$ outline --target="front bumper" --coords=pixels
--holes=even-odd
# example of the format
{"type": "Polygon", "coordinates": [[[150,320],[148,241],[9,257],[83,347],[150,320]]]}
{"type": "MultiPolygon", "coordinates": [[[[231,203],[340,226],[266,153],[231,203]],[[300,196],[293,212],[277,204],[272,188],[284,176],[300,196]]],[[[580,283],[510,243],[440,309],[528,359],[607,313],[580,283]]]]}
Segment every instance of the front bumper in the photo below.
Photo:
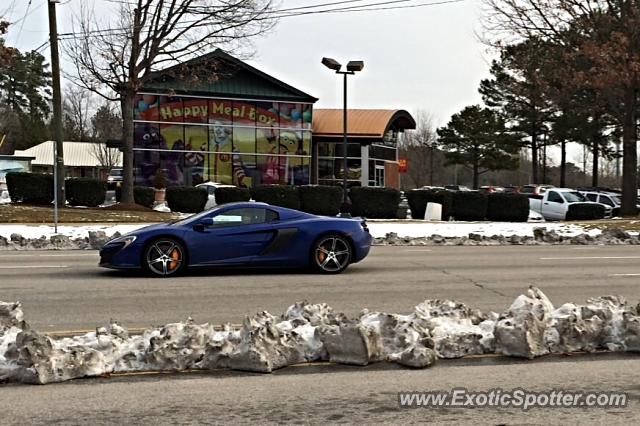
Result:
{"type": "Polygon", "coordinates": [[[107,244],[100,250],[99,255],[100,255],[99,266],[101,267],[113,269],[135,269],[140,267],[140,253],[141,247],[134,244],[125,247],[124,242],[118,242],[120,243],[107,244]]]}

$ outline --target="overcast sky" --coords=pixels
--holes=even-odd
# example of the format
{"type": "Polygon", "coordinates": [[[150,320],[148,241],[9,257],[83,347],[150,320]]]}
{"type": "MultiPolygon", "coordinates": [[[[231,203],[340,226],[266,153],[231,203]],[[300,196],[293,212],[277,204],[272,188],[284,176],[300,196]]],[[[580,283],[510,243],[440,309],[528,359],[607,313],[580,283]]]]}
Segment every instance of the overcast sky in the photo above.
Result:
{"type": "MultiPolygon", "coordinates": [[[[480,101],[477,89],[480,80],[488,75],[489,54],[473,33],[480,28],[480,14],[478,0],[466,0],[461,2],[407,9],[315,15],[284,18],[270,34],[255,40],[255,56],[249,62],[254,66],[320,99],[316,107],[327,108],[342,107],[342,82],[337,76],[319,63],[324,55],[345,63],[350,60],[364,60],[365,70],[349,80],[349,108],[400,108],[415,112],[418,108],[432,113],[437,125],[445,125],[451,115],[466,106],[480,101]]],[[[46,0],[33,0],[21,31],[22,21],[13,25],[7,38],[8,44],[23,50],[34,49],[47,40],[48,26],[46,0]]],[[[84,0],[64,0],[58,7],[60,33],[71,31],[70,16],[84,0]]],[[[25,14],[29,0],[16,0],[9,21],[19,21],[25,14]]],[[[295,7],[329,2],[329,0],[280,0],[281,7],[295,7]]],[[[110,4],[104,0],[95,0],[96,8],[107,10],[110,4]]],[[[412,0],[406,4],[428,3],[435,0],[412,0]]],[[[14,0],[0,0],[10,8],[14,0]]],[[[362,3],[381,2],[385,0],[367,0],[362,3]]],[[[72,70],[66,59],[62,65],[72,70]]]]}
{"type": "MultiPolygon", "coordinates": [[[[451,116],[466,106],[482,102],[477,91],[480,80],[489,76],[489,65],[493,54],[477,38],[476,34],[481,33],[481,0],[465,0],[461,2],[406,9],[302,16],[283,18],[272,32],[254,41],[255,56],[248,62],[259,69],[318,98],[317,108],[342,108],[342,79],[319,63],[324,55],[345,63],[350,60],[364,60],[364,70],[349,79],[349,108],[393,108],[406,109],[413,113],[420,109],[432,115],[435,126],[444,126],[451,116]]],[[[0,0],[0,11],[8,6],[10,13],[9,20],[17,23],[11,27],[7,39],[8,44],[23,50],[33,49],[43,44],[48,38],[47,0],[32,0],[26,19],[21,23],[30,0],[0,0]]],[[[87,3],[92,0],[62,0],[58,7],[59,33],[71,32],[71,15],[77,11],[81,2],[87,3]]],[[[281,7],[288,8],[332,2],[336,0],[280,0],[281,7]]],[[[93,0],[98,16],[107,16],[115,5],[105,0],[93,0]]],[[[578,162],[582,151],[573,147],[569,153],[569,160],[578,162]]],[[[430,3],[438,0],[407,0],[406,4],[430,3]]],[[[63,68],[73,71],[68,58],[63,58],[63,68]]],[[[557,164],[558,150],[554,148],[549,152],[557,164]]],[[[362,3],[384,2],[386,0],[362,0],[362,3]]],[[[50,54],[48,49],[43,52],[48,59],[50,54]]]]}

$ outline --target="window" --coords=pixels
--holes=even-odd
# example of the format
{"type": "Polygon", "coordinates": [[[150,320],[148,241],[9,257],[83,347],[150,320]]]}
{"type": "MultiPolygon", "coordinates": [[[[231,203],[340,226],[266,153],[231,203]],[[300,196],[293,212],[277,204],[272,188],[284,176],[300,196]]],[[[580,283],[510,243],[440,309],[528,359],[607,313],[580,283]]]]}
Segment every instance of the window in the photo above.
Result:
{"type": "Polygon", "coordinates": [[[609,197],[604,195],[600,195],[600,203],[605,204],[612,207],[614,206],[614,204],[609,197]]]}
{"type": "Polygon", "coordinates": [[[213,217],[213,222],[215,227],[226,226],[251,225],[267,223],[272,222],[279,219],[278,214],[274,211],[262,208],[244,208],[240,209],[232,209],[224,212],[213,217]]]}
{"type": "Polygon", "coordinates": [[[593,202],[597,202],[597,194],[586,194],[586,196],[588,200],[593,202]]]}
{"type": "Polygon", "coordinates": [[[553,202],[559,203],[563,203],[564,201],[561,195],[560,196],[557,192],[551,191],[550,191],[548,195],[548,201],[553,202]]]}

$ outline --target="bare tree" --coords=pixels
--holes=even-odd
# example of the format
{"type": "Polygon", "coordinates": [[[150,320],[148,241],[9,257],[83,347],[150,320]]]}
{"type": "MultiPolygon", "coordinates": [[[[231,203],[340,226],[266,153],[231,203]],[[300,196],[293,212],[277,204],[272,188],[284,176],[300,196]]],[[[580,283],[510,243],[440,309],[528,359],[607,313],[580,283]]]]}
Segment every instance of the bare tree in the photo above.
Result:
{"type": "MultiPolygon", "coordinates": [[[[180,64],[215,47],[233,51],[242,48],[251,38],[262,34],[275,24],[275,16],[272,0],[121,0],[117,15],[111,20],[98,17],[85,7],[74,21],[74,33],[66,45],[67,53],[76,65],[76,82],[110,100],[119,101],[121,105],[123,124],[122,130],[124,171],[122,199],[123,203],[133,203],[133,104],[135,95],[150,78],[153,72],[171,65],[180,64]]],[[[210,79],[216,79],[216,64],[207,64],[205,73],[198,73],[186,67],[177,78],[197,78],[204,74],[210,79]]]]}
{"type": "Polygon", "coordinates": [[[407,175],[414,187],[420,187],[426,185],[433,185],[434,179],[434,153],[436,149],[437,135],[435,131],[433,116],[425,110],[417,110],[415,115],[416,123],[416,129],[406,131],[400,147],[402,154],[407,157],[409,164],[407,175]]]}
{"type": "Polygon", "coordinates": [[[119,165],[121,157],[121,153],[119,149],[113,148],[108,147],[106,143],[102,142],[96,142],[91,144],[91,154],[98,162],[101,168],[107,169],[111,169],[119,165]]]}
{"type": "Polygon", "coordinates": [[[65,89],[63,106],[64,116],[64,125],[65,129],[64,133],[66,138],[81,141],[87,141],[90,135],[90,116],[95,106],[94,94],[86,89],[75,85],[70,85],[65,89]]]}
{"type": "Polygon", "coordinates": [[[548,41],[558,47],[563,66],[556,71],[564,75],[559,80],[576,88],[595,91],[598,101],[603,102],[622,129],[623,149],[623,201],[621,213],[626,216],[636,215],[637,179],[637,117],[639,104],[638,95],[640,91],[640,0],[484,0],[487,10],[485,22],[488,37],[496,46],[535,37],[548,41]]]}

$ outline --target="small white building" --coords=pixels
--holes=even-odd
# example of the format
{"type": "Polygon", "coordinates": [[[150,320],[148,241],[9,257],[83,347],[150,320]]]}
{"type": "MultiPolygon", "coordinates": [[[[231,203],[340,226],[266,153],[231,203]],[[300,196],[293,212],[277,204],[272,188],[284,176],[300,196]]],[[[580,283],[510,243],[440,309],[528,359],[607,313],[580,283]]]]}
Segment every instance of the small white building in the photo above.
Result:
{"type": "MultiPolygon", "coordinates": [[[[115,167],[122,167],[122,154],[117,148],[108,148],[105,143],[95,142],[85,142],[63,141],[63,155],[66,177],[85,177],[105,180],[110,170],[115,167]]],[[[38,172],[53,173],[53,157],[54,141],[47,141],[25,150],[16,150],[14,155],[32,157],[31,166],[33,172],[38,172]]]]}

